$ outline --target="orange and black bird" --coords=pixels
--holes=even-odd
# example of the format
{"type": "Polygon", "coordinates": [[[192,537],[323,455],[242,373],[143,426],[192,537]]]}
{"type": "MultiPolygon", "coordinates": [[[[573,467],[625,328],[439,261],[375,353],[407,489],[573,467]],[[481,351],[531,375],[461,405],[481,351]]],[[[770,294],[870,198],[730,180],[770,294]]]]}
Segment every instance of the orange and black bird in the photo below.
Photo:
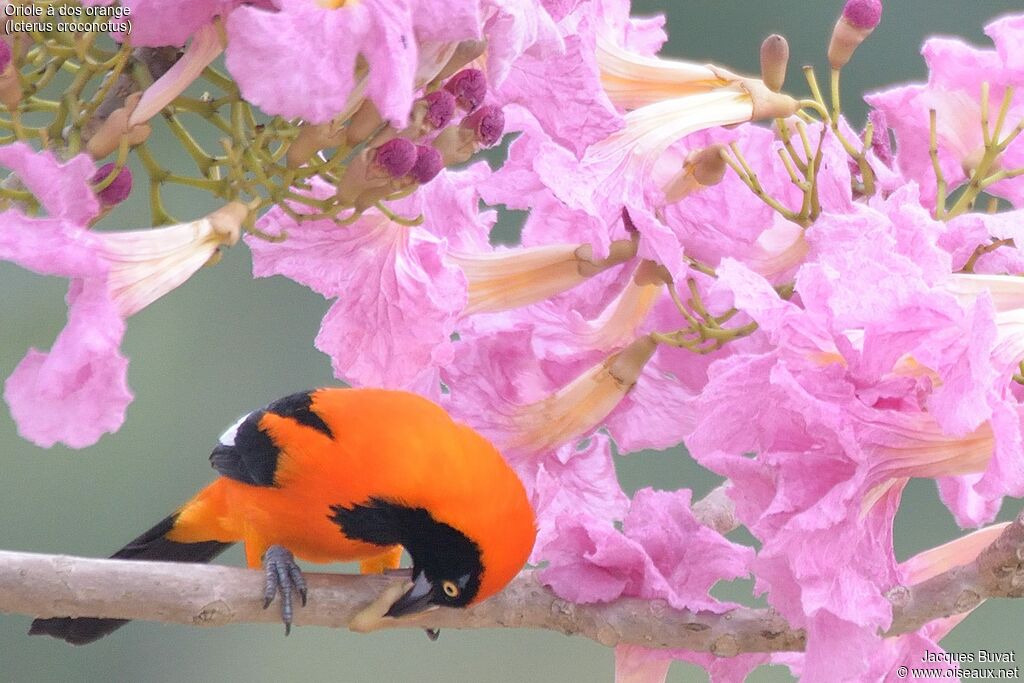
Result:
{"type": "MultiPolygon", "coordinates": [[[[525,564],[535,540],[535,519],[522,483],[492,444],[469,427],[452,420],[441,407],[412,393],[375,389],[325,388],[287,396],[243,417],[223,434],[209,459],[220,476],[172,514],[113,554],[111,558],[207,563],[235,542],[244,542],[247,565],[264,568],[266,575],[265,607],[280,593],[285,629],[291,628],[293,591],[306,603],[305,583],[295,557],[314,562],[359,561],[364,572],[397,567],[403,547],[412,559],[412,587],[393,604],[386,616],[403,616],[436,605],[462,607],[479,602],[503,588],[525,564]]],[[[125,624],[127,620],[88,618],[35,619],[29,633],[50,635],[73,644],[89,644],[125,624]]]]}

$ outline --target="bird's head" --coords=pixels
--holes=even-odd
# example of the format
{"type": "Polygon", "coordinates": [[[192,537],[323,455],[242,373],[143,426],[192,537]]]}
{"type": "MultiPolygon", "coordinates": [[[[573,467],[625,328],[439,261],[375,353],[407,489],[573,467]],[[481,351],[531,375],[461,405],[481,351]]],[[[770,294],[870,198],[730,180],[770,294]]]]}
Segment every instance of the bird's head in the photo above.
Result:
{"type": "Polygon", "coordinates": [[[479,546],[462,533],[449,525],[437,522],[428,516],[419,518],[406,540],[405,547],[413,561],[413,586],[387,611],[387,616],[397,617],[425,610],[434,606],[463,607],[475,601],[479,593],[484,570],[479,546]]]}
{"type": "Polygon", "coordinates": [[[461,523],[467,532],[439,520],[427,509],[373,497],[366,504],[349,507],[334,506],[332,518],[347,536],[381,545],[402,545],[413,560],[413,586],[387,611],[387,616],[397,617],[422,611],[436,606],[463,607],[480,601],[502,589],[524,565],[532,548],[535,535],[533,514],[523,493],[522,502],[513,507],[500,523],[489,514],[478,515],[461,523]]]}

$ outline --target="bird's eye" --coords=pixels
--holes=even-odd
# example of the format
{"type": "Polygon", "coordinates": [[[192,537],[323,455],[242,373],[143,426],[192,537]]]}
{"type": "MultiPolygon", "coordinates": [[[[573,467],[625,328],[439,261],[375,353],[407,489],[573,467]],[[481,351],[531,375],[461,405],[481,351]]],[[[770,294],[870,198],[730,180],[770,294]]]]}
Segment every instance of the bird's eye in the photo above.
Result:
{"type": "Polygon", "coordinates": [[[442,588],[446,596],[453,599],[458,597],[460,593],[459,587],[453,582],[449,580],[445,580],[442,584],[442,588]]]}

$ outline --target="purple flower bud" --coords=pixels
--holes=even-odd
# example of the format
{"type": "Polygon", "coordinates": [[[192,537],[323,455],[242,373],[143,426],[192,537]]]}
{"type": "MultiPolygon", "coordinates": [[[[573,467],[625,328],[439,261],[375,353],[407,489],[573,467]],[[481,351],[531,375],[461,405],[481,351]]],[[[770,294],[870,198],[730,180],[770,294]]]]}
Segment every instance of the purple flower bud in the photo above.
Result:
{"type": "Polygon", "coordinates": [[[443,159],[441,153],[432,147],[418,144],[417,149],[418,154],[417,159],[410,173],[419,184],[425,184],[434,178],[444,167],[443,159]]]}
{"type": "Polygon", "coordinates": [[[389,175],[394,178],[398,178],[407,174],[411,170],[417,159],[417,153],[416,146],[408,140],[403,138],[393,138],[373,150],[373,163],[381,168],[389,175]]]}
{"type": "Polygon", "coordinates": [[[882,5],[881,0],[848,0],[841,15],[853,26],[860,29],[872,29],[876,27],[880,21],[882,13],[882,5]]]}
{"type": "Polygon", "coordinates": [[[0,38],[0,72],[4,71],[11,62],[12,60],[12,51],[7,41],[0,38]]]}
{"type": "Polygon", "coordinates": [[[451,77],[443,88],[455,96],[457,104],[468,112],[474,111],[484,100],[487,90],[486,77],[479,69],[464,69],[451,77]]]}
{"type": "MultiPolygon", "coordinates": [[[[132,187],[132,173],[128,167],[122,167],[116,178],[96,194],[104,207],[111,207],[125,200],[130,194],[132,187]]],[[[96,184],[101,182],[108,177],[115,167],[115,163],[107,163],[98,169],[91,182],[96,184]]]]}
{"type": "Polygon", "coordinates": [[[468,128],[474,131],[480,143],[484,146],[490,146],[496,143],[503,134],[505,122],[502,109],[494,105],[487,105],[466,117],[460,124],[462,128],[468,128]]]}
{"type": "Polygon", "coordinates": [[[427,106],[425,117],[425,121],[435,130],[445,127],[451,120],[455,112],[456,100],[455,96],[446,90],[440,90],[427,94],[424,99],[427,106]]]}

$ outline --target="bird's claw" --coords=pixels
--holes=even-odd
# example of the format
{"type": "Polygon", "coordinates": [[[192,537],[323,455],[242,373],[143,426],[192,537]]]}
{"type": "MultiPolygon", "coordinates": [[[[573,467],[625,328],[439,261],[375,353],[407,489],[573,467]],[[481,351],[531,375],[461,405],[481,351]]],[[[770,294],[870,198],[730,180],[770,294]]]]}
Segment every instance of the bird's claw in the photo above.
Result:
{"type": "Polygon", "coordinates": [[[302,606],[306,605],[308,596],[306,584],[301,570],[295,561],[294,556],[291,552],[282,546],[275,545],[268,548],[263,558],[265,574],[264,609],[268,608],[277,594],[281,594],[281,616],[286,629],[286,636],[290,634],[293,618],[293,606],[292,597],[293,591],[299,594],[302,606]]]}

